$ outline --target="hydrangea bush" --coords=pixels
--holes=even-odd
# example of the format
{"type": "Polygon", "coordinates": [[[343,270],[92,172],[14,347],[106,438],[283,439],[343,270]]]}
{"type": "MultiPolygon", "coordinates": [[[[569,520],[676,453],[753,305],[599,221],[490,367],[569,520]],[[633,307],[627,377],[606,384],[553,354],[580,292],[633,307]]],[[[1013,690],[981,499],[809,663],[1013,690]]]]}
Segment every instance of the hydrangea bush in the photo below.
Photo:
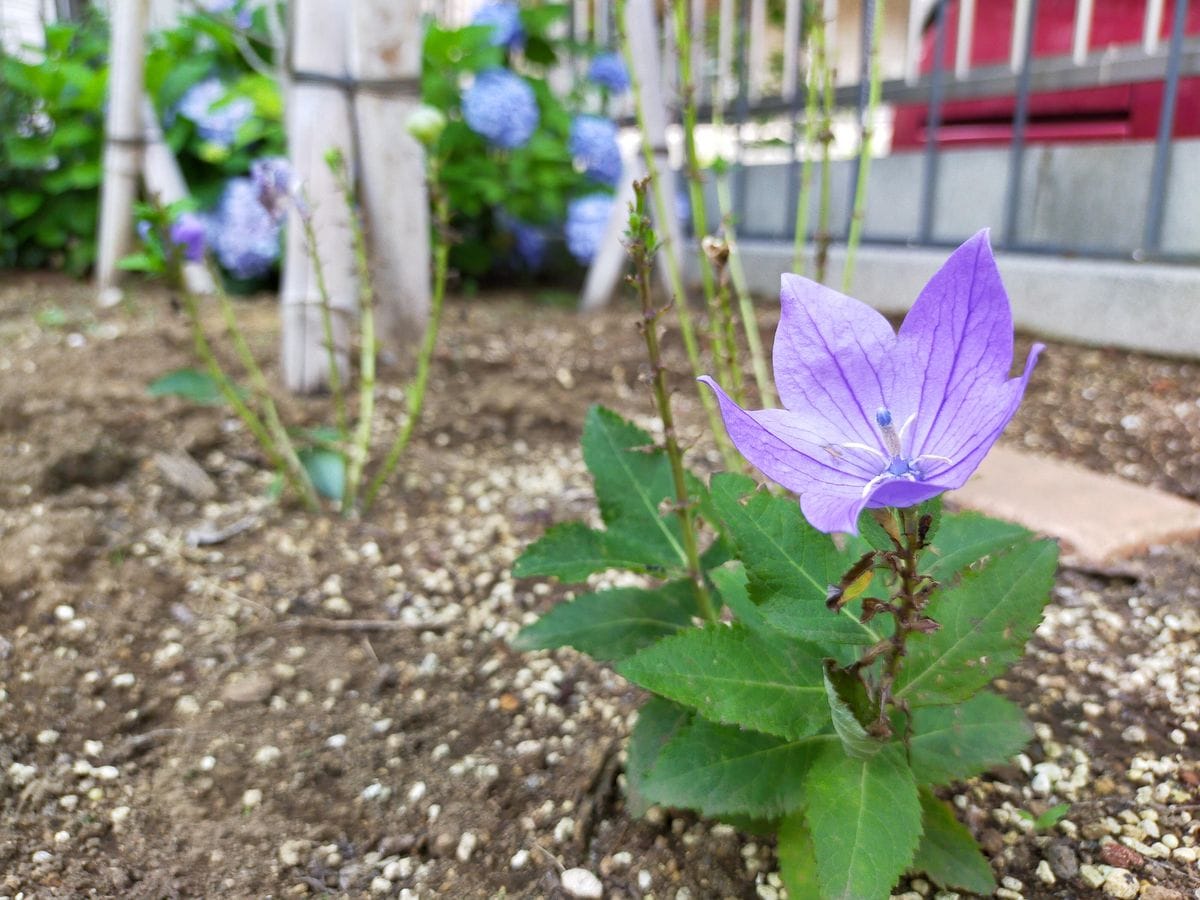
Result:
{"type": "MultiPolygon", "coordinates": [[[[478,279],[494,272],[535,272],[563,265],[563,237],[576,261],[587,264],[599,239],[571,240],[583,219],[571,213],[581,198],[610,191],[620,177],[621,163],[614,122],[590,112],[603,109],[605,95],[625,91],[629,82],[618,57],[601,54],[591,62],[591,75],[563,97],[552,91],[547,76],[573,46],[552,35],[553,26],[565,16],[567,7],[557,4],[524,7],[502,0],[483,5],[468,27],[450,30],[431,24],[425,38],[422,83],[423,100],[446,113],[449,122],[440,144],[447,160],[441,172],[458,239],[452,251],[452,264],[469,278],[478,279]]],[[[581,208],[598,209],[596,202],[581,208]]]]}
{"type": "MultiPolygon", "coordinates": [[[[897,334],[880,314],[855,300],[796,276],[784,276],[782,317],[774,345],[774,377],[786,408],[746,411],[709,378],[735,445],[758,469],[797,497],[765,489],[743,473],[717,473],[708,485],[682,468],[665,390],[657,389],[666,445],[608,410],[593,408],[585,424],[582,453],[594,480],[603,528],[577,522],[555,525],[517,560],[514,574],[580,583],[597,573],[620,569],[643,577],[642,586],[581,592],[520,631],[515,644],[527,650],[569,646],[606,662],[649,693],[630,740],[626,773],[634,812],[655,804],[696,810],[752,832],[776,834],[782,877],[792,897],[885,898],[905,871],[920,872],[944,888],[990,895],[996,886],[988,860],[939,794],[945,785],[980,773],[1019,751],[1031,733],[1021,709],[987,686],[1018,658],[1041,617],[1056,571],[1057,548],[1016,526],[968,513],[943,513],[940,494],[965,482],[1014,414],[1041,347],[1034,347],[1020,375],[1012,379],[1013,329],[1009,303],[984,233],[959,248],[923,290],[897,334]]],[[[647,328],[657,329],[644,267],[640,277],[647,328]]],[[[640,225],[641,260],[654,244],[640,225]]]]}

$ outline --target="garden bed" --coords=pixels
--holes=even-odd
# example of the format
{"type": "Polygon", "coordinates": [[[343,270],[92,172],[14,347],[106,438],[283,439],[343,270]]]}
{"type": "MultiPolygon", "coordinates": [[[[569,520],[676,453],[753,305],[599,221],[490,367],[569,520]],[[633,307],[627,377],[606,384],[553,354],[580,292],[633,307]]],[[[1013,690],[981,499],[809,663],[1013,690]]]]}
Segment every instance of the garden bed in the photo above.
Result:
{"type": "MultiPolygon", "coordinates": [[[[139,292],[127,307],[96,316],[83,285],[10,274],[0,281],[0,866],[0,895],[136,897],[334,894],[472,897],[564,897],[561,871],[582,866],[603,881],[606,897],[779,897],[773,848],[721,825],[658,811],[638,821],[624,813],[620,751],[641,695],[614,674],[571,651],[518,655],[506,643],[519,627],[566,594],[558,585],[512,580],[513,558],[552,521],[589,516],[593,502],[577,444],[585,409],[599,401],[652,427],[640,345],[630,309],[588,317],[503,297],[451,304],[431,384],[428,415],[391,491],[365,520],[314,517],[266,500],[271,479],[251,442],[216,409],[147,397],[148,382],[191,361],[189,333],[163,293],[139,292]],[[216,483],[211,498],[191,496],[166,476],[162,457],[188,452],[216,483]]],[[[1034,720],[1039,736],[1016,762],[951,794],[1013,896],[1066,898],[1104,893],[1167,900],[1200,889],[1200,631],[1200,566],[1195,545],[1159,549],[1113,573],[1063,571],[1030,655],[1000,685],[1034,720]],[[1039,830],[1016,810],[1038,815],[1062,801],[1072,804],[1063,822],[1039,830]]],[[[1053,343],[1044,356],[1007,440],[1200,500],[1200,365],[1053,343]]],[[[696,469],[711,469],[693,390],[681,377],[675,394],[696,469]]],[[[243,306],[250,333],[264,358],[275,358],[274,306],[256,301],[243,306]]],[[[322,401],[292,401],[284,417],[316,426],[327,412],[322,401]]],[[[397,390],[381,398],[389,423],[401,412],[397,390]]],[[[673,371],[685,370],[675,337],[666,340],[673,371]]]]}

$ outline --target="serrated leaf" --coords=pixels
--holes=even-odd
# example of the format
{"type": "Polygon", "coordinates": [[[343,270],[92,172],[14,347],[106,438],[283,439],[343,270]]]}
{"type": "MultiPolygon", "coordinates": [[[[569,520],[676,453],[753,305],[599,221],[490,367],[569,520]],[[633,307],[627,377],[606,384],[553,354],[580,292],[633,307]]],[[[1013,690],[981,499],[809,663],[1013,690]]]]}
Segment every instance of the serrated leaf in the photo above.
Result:
{"type": "Polygon", "coordinates": [[[738,561],[709,572],[709,576],[717,590],[719,597],[733,614],[737,621],[754,631],[766,631],[769,627],[760,610],[749,598],[747,578],[743,564],[738,561]]]}
{"type": "Polygon", "coordinates": [[[297,454],[301,464],[307,473],[314,489],[322,496],[335,500],[341,500],[345,491],[346,461],[343,454],[327,449],[310,447],[300,449],[297,454]]]}
{"type": "Polygon", "coordinates": [[[789,900],[821,900],[815,853],[811,834],[805,824],[802,812],[796,812],[783,819],[778,832],[777,853],[780,866],[780,875],[788,893],[789,900]]]}
{"type": "Polygon", "coordinates": [[[832,900],[870,900],[888,897],[891,888],[912,861],[921,829],[921,810],[913,774],[906,763],[902,746],[893,742],[869,758],[853,759],[846,756],[840,744],[824,747],[813,760],[806,779],[805,818],[813,840],[822,897],[832,900]]]}
{"type": "Polygon", "coordinates": [[[1001,551],[1029,537],[1031,533],[1019,525],[970,512],[945,516],[931,547],[925,552],[923,570],[936,580],[947,581],[964,568],[990,554],[1001,551]]]}
{"type": "Polygon", "coordinates": [[[963,703],[950,706],[921,707],[912,711],[911,766],[920,783],[941,784],[976,775],[1007,760],[1021,750],[1032,736],[1032,729],[1020,708],[1003,697],[987,691],[983,691],[963,703]]]}
{"type": "Polygon", "coordinates": [[[599,660],[609,661],[623,659],[660,640],[691,626],[691,619],[697,612],[693,588],[688,581],[676,581],[654,589],[618,588],[585,594],[556,606],[534,623],[522,629],[512,643],[514,649],[525,651],[570,646],[599,660]]]}
{"type": "Polygon", "coordinates": [[[981,569],[967,571],[957,585],[939,590],[929,603],[925,614],[941,624],[941,629],[933,634],[914,634],[908,639],[906,659],[893,695],[914,705],[932,705],[957,702],[972,695],[1011,665],[1021,654],[1040,618],[1052,587],[1057,564],[1058,548],[1052,541],[1027,542],[1002,555],[993,556],[981,569]]]}
{"type": "Polygon", "coordinates": [[[644,785],[649,773],[657,763],[663,749],[672,738],[691,721],[693,714],[691,710],[660,697],[653,696],[639,709],[637,721],[629,738],[626,763],[627,803],[630,814],[641,817],[654,802],[646,797],[644,785]]]}
{"type": "Polygon", "coordinates": [[[754,480],[742,475],[722,474],[713,477],[710,492],[713,505],[746,566],[751,599],[764,606],[763,613],[774,627],[794,637],[817,642],[873,644],[884,635],[870,625],[863,625],[849,609],[837,615],[824,606],[828,585],[836,583],[854,561],[838,550],[831,538],[806,523],[795,500],[756,490],[754,480]]]}
{"type": "Polygon", "coordinates": [[[863,758],[871,756],[879,752],[885,744],[870,735],[859,721],[850,706],[840,695],[830,673],[830,661],[826,661],[823,673],[824,684],[834,729],[841,741],[845,754],[853,758],[863,758]]]}
{"type": "Polygon", "coordinates": [[[825,702],[820,649],[812,645],[753,632],[740,625],[728,626],[717,624],[701,629],[691,629],[665,639],[619,664],[617,672],[640,686],[695,709],[710,720],[740,726],[792,739],[812,734],[828,723],[828,710],[825,702]]]}
{"type": "Polygon", "coordinates": [[[674,487],[666,454],[655,446],[646,432],[603,407],[593,406],[587,414],[582,441],[584,460],[594,479],[596,495],[602,518],[608,530],[609,548],[619,555],[668,568],[682,568],[687,564],[678,519],[672,514],[660,514],[660,507],[665,500],[675,500],[674,487]]]}
{"type": "Polygon", "coordinates": [[[180,369],[158,378],[147,387],[151,396],[178,396],[198,404],[209,405],[217,405],[224,402],[224,398],[215,379],[208,373],[193,369],[180,369]]]}
{"type": "Polygon", "coordinates": [[[643,573],[647,567],[639,560],[619,559],[609,551],[605,533],[589,527],[581,522],[567,522],[551,526],[540,539],[528,547],[514,563],[513,574],[517,577],[556,577],[567,583],[584,581],[590,574],[614,568],[622,568],[643,573]]]}
{"type": "Polygon", "coordinates": [[[817,735],[791,741],[753,731],[722,725],[697,717],[667,743],[643,784],[646,797],[656,803],[668,806],[694,809],[711,816],[739,815],[760,818],[775,818],[795,810],[803,800],[805,770],[819,749],[834,739],[831,735],[817,735]]]}
{"type": "Polygon", "coordinates": [[[923,831],[912,866],[912,870],[923,872],[938,885],[950,889],[958,889],[989,897],[996,888],[995,878],[990,865],[969,831],[956,818],[951,808],[941,801],[925,786],[919,792],[923,831]]]}

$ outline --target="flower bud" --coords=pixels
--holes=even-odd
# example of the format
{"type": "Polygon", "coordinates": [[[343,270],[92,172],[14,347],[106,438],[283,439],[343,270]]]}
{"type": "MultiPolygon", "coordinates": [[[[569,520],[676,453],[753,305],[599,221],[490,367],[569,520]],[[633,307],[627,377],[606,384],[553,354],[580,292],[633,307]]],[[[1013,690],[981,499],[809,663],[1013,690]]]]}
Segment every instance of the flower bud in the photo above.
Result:
{"type": "Polygon", "coordinates": [[[447,123],[445,115],[438,109],[429,105],[423,104],[414,109],[406,119],[406,128],[409,133],[426,147],[430,147],[437,142],[447,123]]]}

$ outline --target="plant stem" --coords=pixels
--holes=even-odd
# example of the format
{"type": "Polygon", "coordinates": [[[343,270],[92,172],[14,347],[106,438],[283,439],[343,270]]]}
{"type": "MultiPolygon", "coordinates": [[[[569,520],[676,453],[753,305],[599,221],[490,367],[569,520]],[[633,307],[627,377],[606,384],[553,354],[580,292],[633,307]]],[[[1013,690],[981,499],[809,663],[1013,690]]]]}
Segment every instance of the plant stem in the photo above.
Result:
{"type": "MultiPolygon", "coordinates": [[[[775,407],[776,399],[767,368],[766,361],[753,304],[740,254],[732,212],[732,200],[727,173],[718,173],[716,177],[716,190],[719,210],[722,217],[725,240],[729,251],[728,266],[751,359],[752,369],[761,402],[764,407],[775,407]]],[[[714,105],[714,127],[720,129],[722,121],[719,105],[714,105]]]]}
{"type": "MultiPolygon", "coordinates": [[[[639,78],[626,31],[625,0],[616,0],[616,16],[619,29],[622,52],[630,78],[630,89],[634,104],[641,141],[644,163],[654,194],[654,204],[660,224],[669,221],[670,211],[652,146],[647,133],[645,111],[639,78]]],[[[668,238],[661,246],[667,265],[667,272],[686,354],[694,377],[704,374],[677,250],[668,238]]],[[[696,390],[709,422],[709,427],[726,468],[735,471],[741,470],[742,464],[727,435],[715,401],[710,392],[697,383],[696,390]]]]}
{"type": "Polygon", "coordinates": [[[450,209],[448,199],[441,187],[438,163],[432,156],[429,163],[429,187],[434,200],[434,279],[430,318],[419,353],[416,374],[407,391],[408,404],[406,421],[390,448],[382,466],[369,485],[363,497],[364,511],[371,507],[379,491],[393,473],[409,443],[422,414],[432,360],[443,310],[447,279],[450,244],[450,209]]]}
{"type": "Polygon", "coordinates": [[[730,395],[739,403],[745,403],[736,341],[730,341],[731,330],[724,326],[732,317],[728,292],[718,290],[714,268],[703,247],[703,242],[709,233],[702,175],[695,138],[698,116],[695,99],[695,85],[691,65],[691,37],[688,20],[687,0],[673,0],[673,6],[680,93],[683,104],[683,128],[686,174],[694,235],[699,253],[701,280],[709,317],[710,339],[719,379],[728,386],[730,395]]]}
{"type": "Polygon", "coordinates": [[[868,100],[861,125],[861,138],[852,214],[849,229],[842,283],[843,294],[850,291],[853,278],[857,250],[861,241],[867,185],[870,168],[875,115],[881,99],[880,35],[884,20],[883,13],[885,0],[876,0],[873,20],[871,25],[872,35],[870,50],[870,82],[868,100]]]}
{"type": "Polygon", "coordinates": [[[364,226],[355,201],[354,188],[350,182],[345,163],[338,157],[330,159],[330,165],[341,189],[348,212],[354,247],[359,286],[358,295],[360,339],[359,404],[356,428],[347,450],[347,472],[345,489],[342,500],[342,513],[347,516],[356,509],[359,489],[370,450],[373,427],[376,385],[377,340],[374,317],[374,288],[370,270],[364,226]]]}
{"type": "Polygon", "coordinates": [[[268,383],[252,352],[238,323],[231,298],[221,285],[219,273],[213,273],[218,301],[228,334],[262,407],[267,429],[284,464],[283,471],[291,474],[291,480],[308,509],[315,510],[320,509],[320,501],[312,482],[279,415],[268,383]]]}
{"type": "Polygon", "coordinates": [[[828,261],[828,253],[832,237],[830,229],[832,185],[831,151],[833,140],[834,86],[833,71],[828,58],[828,50],[824,38],[824,28],[822,27],[822,39],[817,46],[818,58],[814,60],[823,85],[822,96],[821,125],[818,139],[822,146],[821,179],[815,257],[815,280],[821,283],[825,283],[828,261]]]}
{"type": "Polygon", "coordinates": [[[699,555],[695,519],[687,485],[682,452],[677,439],[666,376],[659,345],[658,321],[663,311],[653,305],[650,277],[655,240],[654,232],[646,212],[647,179],[634,183],[635,205],[630,218],[627,249],[634,263],[635,274],[632,280],[642,306],[642,319],[639,324],[645,343],[653,374],[652,381],[656,406],[663,426],[665,447],[672,474],[675,496],[675,511],[680,524],[689,577],[693,586],[698,608],[706,621],[717,622],[717,612],[709,593],[699,555]]]}
{"type": "Polygon", "coordinates": [[[796,213],[796,222],[793,255],[793,272],[803,275],[806,267],[805,263],[809,212],[811,203],[812,170],[815,157],[814,148],[817,136],[817,124],[818,104],[825,53],[825,23],[822,15],[814,8],[807,24],[809,52],[804,121],[804,152],[796,213]]]}
{"type": "Polygon", "coordinates": [[[302,224],[306,245],[312,264],[320,301],[322,325],[327,352],[329,386],[335,409],[337,427],[340,434],[344,436],[347,430],[347,416],[345,399],[335,341],[332,314],[332,303],[325,276],[324,267],[320,257],[312,217],[306,209],[299,209],[297,214],[302,224]]]}
{"type": "Polygon", "coordinates": [[[920,611],[917,600],[918,589],[922,578],[918,571],[919,555],[922,547],[918,533],[918,523],[913,508],[897,509],[902,541],[895,569],[900,581],[899,591],[893,601],[895,630],[890,640],[891,646],[886,653],[878,690],[879,712],[875,728],[881,733],[890,733],[890,724],[887,713],[893,703],[892,690],[900,668],[900,664],[906,653],[907,638],[917,630],[916,624],[920,611]]]}

